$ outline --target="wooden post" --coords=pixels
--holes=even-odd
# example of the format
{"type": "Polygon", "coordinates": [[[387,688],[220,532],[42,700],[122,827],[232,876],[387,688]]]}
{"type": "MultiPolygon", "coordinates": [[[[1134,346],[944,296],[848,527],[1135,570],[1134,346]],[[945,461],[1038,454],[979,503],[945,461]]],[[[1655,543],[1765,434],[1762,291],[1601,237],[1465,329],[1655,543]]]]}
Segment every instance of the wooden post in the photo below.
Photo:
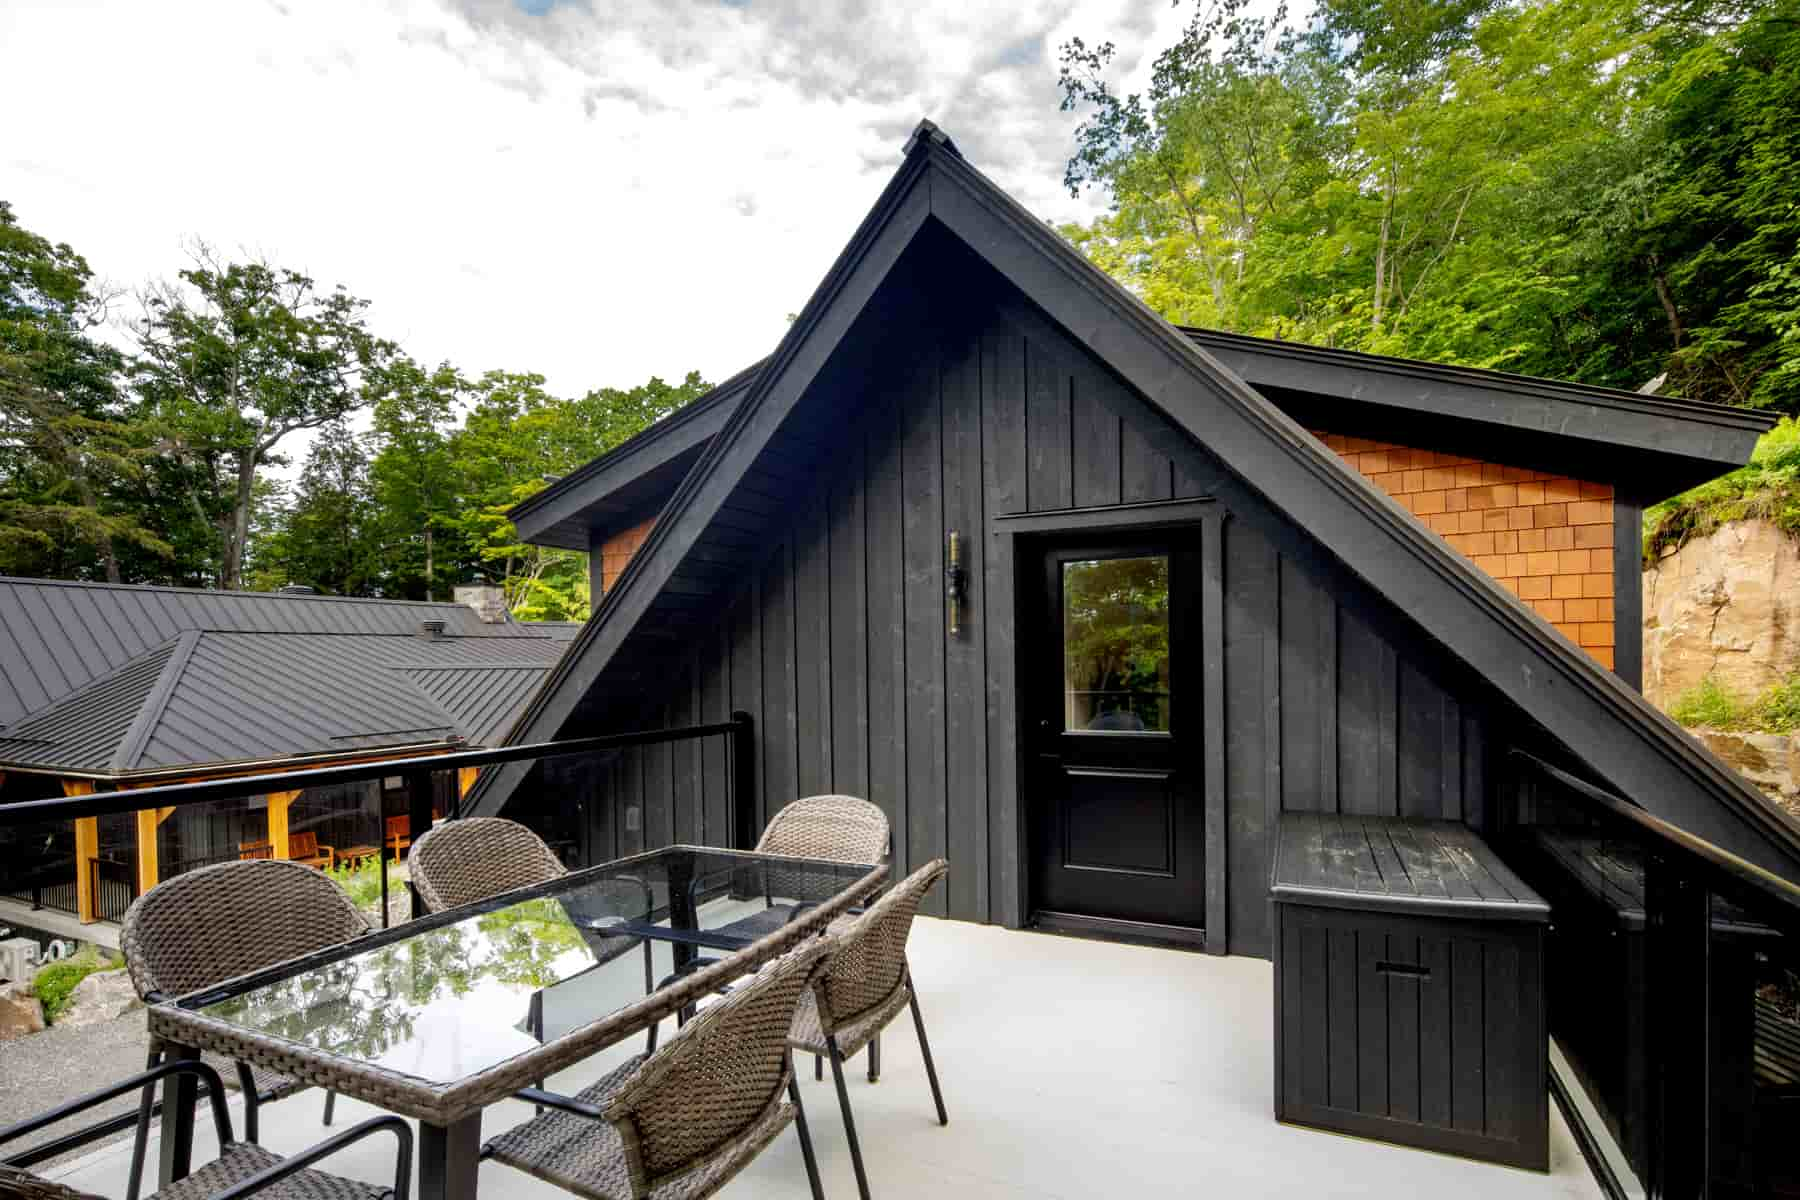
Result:
{"type": "Polygon", "coordinates": [[[466,797],[479,775],[480,768],[475,767],[458,768],[458,796],[459,800],[466,797]]]}
{"type": "Polygon", "coordinates": [[[289,806],[302,793],[298,790],[267,794],[268,833],[271,846],[271,857],[277,860],[286,860],[289,856],[289,806]]]}
{"type": "MultiPolygon", "coordinates": [[[[86,817],[75,820],[75,865],[79,922],[86,924],[99,921],[94,884],[94,863],[98,855],[97,817],[86,817]]],[[[92,780],[64,779],[61,787],[66,798],[95,794],[95,786],[92,780]]]]}
{"type": "Polygon", "coordinates": [[[135,812],[136,828],[138,882],[138,894],[143,895],[156,886],[159,880],[158,841],[159,824],[156,809],[146,809],[135,812]]]}

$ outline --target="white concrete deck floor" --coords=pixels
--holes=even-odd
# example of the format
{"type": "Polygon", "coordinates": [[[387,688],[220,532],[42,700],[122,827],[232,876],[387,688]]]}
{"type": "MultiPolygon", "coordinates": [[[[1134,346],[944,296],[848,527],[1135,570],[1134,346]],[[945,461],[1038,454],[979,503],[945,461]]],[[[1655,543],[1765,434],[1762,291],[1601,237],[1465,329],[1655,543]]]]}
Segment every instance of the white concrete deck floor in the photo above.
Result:
{"type": "MultiPolygon", "coordinates": [[[[922,919],[913,932],[911,958],[952,1121],[938,1127],[910,1023],[903,1016],[884,1039],[882,1081],[870,1086],[854,1061],[849,1088],[876,1197],[1106,1198],[1128,1196],[1454,1196],[1468,1200],[1601,1196],[1554,1104],[1548,1176],[1277,1124],[1272,1118],[1271,1047],[1272,974],[1269,963],[1070,939],[922,919]]],[[[830,1077],[816,1084],[805,1061],[801,1083],[828,1197],[854,1197],[857,1193],[830,1077]]],[[[803,1197],[807,1188],[798,1143],[790,1131],[725,1190],[729,1197],[803,1197]]],[[[263,1109],[264,1144],[292,1153],[321,1138],[321,1093],[310,1092],[263,1109]]],[[[122,1196],[130,1144],[121,1141],[54,1172],[66,1184],[105,1195],[122,1196]]],[[[508,1167],[488,1163],[481,1170],[482,1194],[508,1200],[565,1195],[508,1167]]],[[[331,1169],[374,1182],[391,1178],[391,1139],[379,1139],[341,1155],[331,1169]]],[[[487,1111],[484,1134],[529,1117],[529,1106],[510,1102],[487,1111]]],[[[555,1090],[573,1092],[605,1069],[597,1059],[550,1081],[555,1090]]],[[[356,1102],[339,1101],[338,1129],[376,1111],[356,1102]]],[[[203,1115],[194,1161],[206,1162],[215,1141],[203,1115]]],[[[95,1085],[128,1072],[133,1064],[95,1064],[95,1085]]],[[[635,1053],[637,1040],[606,1058],[635,1053]]]]}

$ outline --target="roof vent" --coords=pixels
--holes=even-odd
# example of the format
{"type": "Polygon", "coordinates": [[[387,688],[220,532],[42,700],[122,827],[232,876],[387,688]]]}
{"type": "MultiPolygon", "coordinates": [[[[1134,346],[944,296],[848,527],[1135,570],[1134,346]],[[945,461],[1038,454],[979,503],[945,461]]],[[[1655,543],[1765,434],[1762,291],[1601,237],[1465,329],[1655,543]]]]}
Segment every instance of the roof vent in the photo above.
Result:
{"type": "Polygon", "coordinates": [[[418,629],[418,636],[424,639],[433,641],[444,640],[447,622],[443,620],[434,619],[420,621],[418,629]]]}
{"type": "Polygon", "coordinates": [[[311,585],[289,583],[277,589],[277,594],[284,595],[302,595],[311,596],[319,594],[317,589],[311,585]]]}

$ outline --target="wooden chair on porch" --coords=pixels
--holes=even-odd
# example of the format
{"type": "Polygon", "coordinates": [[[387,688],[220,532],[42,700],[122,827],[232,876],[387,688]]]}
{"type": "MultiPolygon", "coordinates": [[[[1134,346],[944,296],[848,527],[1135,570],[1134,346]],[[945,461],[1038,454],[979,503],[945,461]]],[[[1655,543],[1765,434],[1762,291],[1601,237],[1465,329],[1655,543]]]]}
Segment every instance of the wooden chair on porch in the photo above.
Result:
{"type": "Polygon", "coordinates": [[[387,817],[385,821],[385,846],[395,860],[402,858],[411,844],[410,831],[410,816],[404,815],[387,817]]]}
{"type": "Polygon", "coordinates": [[[335,865],[335,850],[332,846],[320,844],[316,833],[310,832],[290,833],[288,860],[316,868],[329,869],[335,865]]]}

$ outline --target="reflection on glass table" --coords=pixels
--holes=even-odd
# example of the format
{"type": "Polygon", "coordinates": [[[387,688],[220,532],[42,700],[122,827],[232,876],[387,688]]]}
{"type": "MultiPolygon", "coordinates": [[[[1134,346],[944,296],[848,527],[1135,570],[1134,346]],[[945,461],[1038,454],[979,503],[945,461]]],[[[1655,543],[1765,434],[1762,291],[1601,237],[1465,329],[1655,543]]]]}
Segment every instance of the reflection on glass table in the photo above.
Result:
{"type": "Polygon", "coordinates": [[[785,860],[695,848],[674,848],[611,866],[595,868],[378,935],[379,944],[301,967],[289,964],[286,978],[254,977],[181,1002],[181,1006],[256,1033],[443,1085],[463,1079],[643,999],[645,983],[642,956],[627,953],[647,940],[656,943],[658,979],[680,972],[693,958],[696,946],[730,951],[752,940],[722,930],[744,916],[780,906],[794,913],[838,895],[868,873],[866,866],[785,860]]]}

